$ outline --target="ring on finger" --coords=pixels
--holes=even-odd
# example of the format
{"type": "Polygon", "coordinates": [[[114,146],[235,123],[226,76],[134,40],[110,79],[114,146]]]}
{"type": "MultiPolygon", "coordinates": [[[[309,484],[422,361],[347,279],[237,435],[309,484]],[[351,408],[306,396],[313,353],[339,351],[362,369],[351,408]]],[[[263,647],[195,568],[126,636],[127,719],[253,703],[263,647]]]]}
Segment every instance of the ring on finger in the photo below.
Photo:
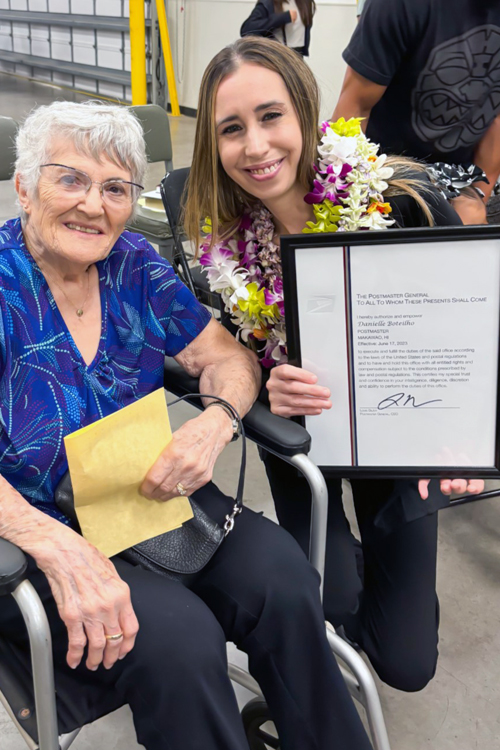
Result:
{"type": "Polygon", "coordinates": [[[181,482],[178,482],[176,486],[176,490],[180,496],[185,496],[187,493],[187,489],[183,486],[181,482]]]}
{"type": "Polygon", "coordinates": [[[123,638],[124,636],[123,632],[118,633],[109,635],[105,635],[106,640],[111,641],[117,641],[123,638]]]}

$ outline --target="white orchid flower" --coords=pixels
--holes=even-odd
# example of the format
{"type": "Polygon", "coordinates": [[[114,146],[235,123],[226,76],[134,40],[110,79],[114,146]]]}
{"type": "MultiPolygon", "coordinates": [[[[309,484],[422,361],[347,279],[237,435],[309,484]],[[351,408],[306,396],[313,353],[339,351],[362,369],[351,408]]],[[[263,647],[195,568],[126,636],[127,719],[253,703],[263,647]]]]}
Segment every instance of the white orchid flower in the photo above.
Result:
{"type": "Polygon", "coordinates": [[[246,287],[241,284],[235,288],[233,293],[230,298],[231,305],[237,306],[239,300],[248,300],[249,296],[249,293],[246,287]]]}
{"type": "Polygon", "coordinates": [[[362,217],[356,225],[360,228],[366,228],[372,230],[381,230],[386,229],[393,224],[394,224],[394,220],[386,218],[386,215],[382,215],[377,211],[373,211],[373,212],[362,217]]]}
{"type": "Polygon", "coordinates": [[[390,179],[394,173],[393,167],[383,167],[387,157],[384,153],[375,160],[372,164],[370,179],[370,187],[382,194],[388,187],[386,180],[390,179]]]}
{"type": "Polygon", "coordinates": [[[213,291],[221,291],[229,287],[234,290],[239,288],[245,283],[248,273],[245,269],[241,269],[237,261],[227,260],[223,263],[221,263],[218,269],[218,276],[213,279],[213,291]]]}
{"type": "Polygon", "coordinates": [[[355,155],[357,147],[357,139],[354,137],[341,137],[330,130],[328,138],[324,138],[322,144],[318,147],[318,151],[321,157],[326,163],[341,166],[345,163],[351,163],[350,161],[355,155]]]}
{"type": "Polygon", "coordinates": [[[237,334],[237,338],[242,340],[242,341],[247,344],[250,334],[253,333],[254,328],[253,324],[247,321],[242,321],[239,319],[235,318],[233,322],[238,322],[239,330],[237,334]]]}

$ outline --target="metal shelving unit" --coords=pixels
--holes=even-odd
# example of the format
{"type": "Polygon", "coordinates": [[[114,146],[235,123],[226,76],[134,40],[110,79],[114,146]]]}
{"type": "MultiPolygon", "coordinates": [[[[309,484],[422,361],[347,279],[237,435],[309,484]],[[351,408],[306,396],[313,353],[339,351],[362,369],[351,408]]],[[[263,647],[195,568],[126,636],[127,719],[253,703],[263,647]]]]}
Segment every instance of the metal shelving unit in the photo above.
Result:
{"type": "MultiPolygon", "coordinates": [[[[99,0],[22,0],[0,0],[0,71],[8,72],[122,101],[131,102],[128,4],[123,0],[108,0],[104,3],[99,0]],[[106,15],[99,14],[99,10],[106,8],[106,15]]],[[[151,1],[146,1],[146,51],[149,100],[155,100],[158,84],[153,85],[153,70],[156,66],[157,55],[156,32],[152,33],[152,28],[157,25],[151,21],[151,1]]]]}

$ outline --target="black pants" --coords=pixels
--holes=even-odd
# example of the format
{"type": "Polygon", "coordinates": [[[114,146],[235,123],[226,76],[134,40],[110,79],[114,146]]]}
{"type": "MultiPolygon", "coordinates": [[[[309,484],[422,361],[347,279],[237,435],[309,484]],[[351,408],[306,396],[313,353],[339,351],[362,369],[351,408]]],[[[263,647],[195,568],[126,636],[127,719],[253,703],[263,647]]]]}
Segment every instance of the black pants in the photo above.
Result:
{"type": "MultiPolygon", "coordinates": [[[[74,673],[65,666],[66,632],[42,572],[33,572],[32,579],[43,598],[51,622],[56,670],[116,691],[132,709],[138,740],[149,750],[248,750],[233,689],[227,675],[226,640],[231,640],[248,655],[250,670],[263,690],[276,723],[283,750],[369,750],[371,746],[327,643],[318,587],[319,577],[293,539],[275,524],[246,508],[213,559],[190,590],[177,583],[114,558],[119,573],[131,588],[132,602],[140,624],[135,649],[109,671],[101,667],[91,674],[82,664],[74,673]]],[[[233,504],[211,484],[196,494],[196,500],[220,523],[233,504]]],[[[0,633],[15,641],[22,640],[23,625],[13,600],[6,596],[0,610],[0,633]]]]}
{"type": "MultiPolygon", "coordinates": [[[[399,690],[414,691],[422,689],[434,676],[438,654],[439,606],[436,591],[437,513],[401,525],[389,534],[383,531],[373,523],[377,514],[387,501],[393,489],[393,480],[351,480],[355,509],[361,535],[362,547],[356,544],[343,509],[341,483],[339,479],[328,478],[329,505],[324,596],[325,617],[335,626],[343,625],[347,634],[362,647],[381,679],[399,690]]],[[[309,544],[311,494],[306,480],[292,467],[271,454],[266,454],[264,460],[280,524],[292,534],[307,554],[309,544]]]]}

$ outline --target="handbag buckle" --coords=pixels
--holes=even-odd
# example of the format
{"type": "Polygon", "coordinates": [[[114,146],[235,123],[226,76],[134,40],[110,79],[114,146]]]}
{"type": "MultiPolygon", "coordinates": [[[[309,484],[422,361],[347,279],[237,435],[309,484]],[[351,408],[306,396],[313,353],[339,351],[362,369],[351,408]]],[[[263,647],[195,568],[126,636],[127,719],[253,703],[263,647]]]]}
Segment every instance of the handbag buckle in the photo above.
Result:
{"type": "Polygon", "coordinates": [[[224,532],[225,532],[224,536],[226,536],[233,530],[236,516],[242,512],[242,507],[235,503],[231,514],[227,514],[225,519],[224,528],[224,532]]]}

